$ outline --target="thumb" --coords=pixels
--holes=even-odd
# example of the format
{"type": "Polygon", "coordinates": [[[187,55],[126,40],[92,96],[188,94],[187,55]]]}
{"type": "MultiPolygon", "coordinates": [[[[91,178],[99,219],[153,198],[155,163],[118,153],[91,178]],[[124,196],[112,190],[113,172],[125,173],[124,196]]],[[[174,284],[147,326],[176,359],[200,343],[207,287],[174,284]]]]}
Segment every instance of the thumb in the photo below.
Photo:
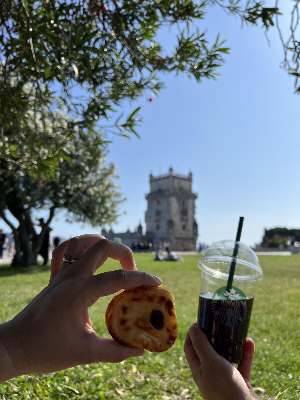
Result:
{"type": "Polygon", "coordinates": [[[143,271],[126,271],[122,269],[102,273],[91,277],[86,280],[82,293],[81,299],[87,299],[87,308],[92,305],[101,297],[107,296],[115,293],[122,289],[128,289],[141,286],[153,286],[151,287],[159,286],[162,282],[159,278],[143,271]]]}
{"type": "Polygon", "coordinates": [[[248,338],[247,337],[244,347],[242,359],[240,365],[238,366],[238,370],[244,379],[250,381],[251,374],[251,370],[254,353],[255,347],[254,341],[252,339],[248,338]]]}
{"type": "Polygon", "coordinates": [[[132,357],[138,357],[144,355],[144,350],[137,348],[131,348],[120,344],[113,339],[103,338],[98,337],[96,334],[93,336],[94,342],[92,347],[93,349],[93,362],[104,362],[117,363],[132,357]]]}

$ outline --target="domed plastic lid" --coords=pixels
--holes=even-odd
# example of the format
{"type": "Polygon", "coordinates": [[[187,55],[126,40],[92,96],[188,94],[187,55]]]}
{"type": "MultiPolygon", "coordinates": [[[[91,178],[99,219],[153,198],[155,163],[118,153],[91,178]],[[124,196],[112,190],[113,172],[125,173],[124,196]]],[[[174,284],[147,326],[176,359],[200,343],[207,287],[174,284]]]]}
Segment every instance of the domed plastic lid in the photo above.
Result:
{"type": "Polygon", "coordinates": [[[236,262],[235,273],[235,279],[239,279],[241,280],[250,279],[259,280],[263,278],[263,272],[260,266],[258,258],[252,249],[242,242],[238,242],[238,251],[237,256],[233,258],[233,254],[236,243],[234,240],[223,240],[213,244],[206,249],[199,261],[199,268],[213,274],[218,269],[218,274],[225,278],[228,276],[231,264],[234,258],[236,262]]]}

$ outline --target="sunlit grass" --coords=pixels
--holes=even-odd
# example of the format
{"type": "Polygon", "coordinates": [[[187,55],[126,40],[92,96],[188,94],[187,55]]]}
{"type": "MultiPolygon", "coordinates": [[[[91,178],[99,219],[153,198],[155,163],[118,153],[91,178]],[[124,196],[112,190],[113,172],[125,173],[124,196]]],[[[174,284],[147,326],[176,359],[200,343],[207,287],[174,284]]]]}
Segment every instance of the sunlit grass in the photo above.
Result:
{"type": "MultiPolygon", "coordinates": [[[[78,367],[52,374],[17,378],[0,386],[0,399],[112,399],[164,399],[202,399],[193,381],[183,353],[183,344],[188,327],[194,322],[197,314],[197,305],[200,282],[200,272],[197,266],[199,257],[195,255],[184,255],[184,262],[154,262],[152,254],[136,254],[135,258],[138,268],[159,276],[176,297],[176,310],[179,326],[179,338],[169,352],[158,354],[147,353],[144,357],[128,360],[120,364],[96,364],[78,367]]],[[[261,256],[260,260],[264,273],[264,278],[259,284],[255,299],[249,333],[256,343],[256,351],[253,368],[252,382],[262,399],[300,400],[300,317],[299,304],[300,282],[300,256],[294,256],[261,256]]],[[[0,266],[0,322],[11,318],[20,310],[49,282],[49,267],[41,267],[37,270],[23,271],[0,266]]],[[[105,310],[111,296],[100,300],[91,308],[90,313],[94,328],[100,336],[108,336],[104,321],[105,310]]],[[[120,268],[117,262],[110,260],[98,272],[120,268]]]]}

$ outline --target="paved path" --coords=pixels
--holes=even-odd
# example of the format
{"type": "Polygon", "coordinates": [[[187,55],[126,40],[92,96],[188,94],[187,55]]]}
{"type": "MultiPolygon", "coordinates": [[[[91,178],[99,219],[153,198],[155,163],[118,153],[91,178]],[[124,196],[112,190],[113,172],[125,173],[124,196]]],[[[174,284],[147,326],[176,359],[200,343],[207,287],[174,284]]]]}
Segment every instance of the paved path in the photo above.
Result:
{"type": "Polygon", "coordinates": [[[290,256],[291,254],[291,252],[289,251],[284,252],[276,251],[278,252],[275,251],[271,252],[256,252],[256,255],[269,255],[286,256],[290,256]]]}
{"type": "MultiPolygon", "coordinates": [[[[290,256],[291,254],[291,252],[287,251],[283,252],[277,251],[274,251],[270,252],[256,252],[256,255],[260,256],[263,255],[282,256],[290,256]]],[[[12,260],[12,256],[8,256],[7,252],[5,250],[3,257],[2,263],[5,264],[10,264],[12,260]]],[[[181,251],[183,252],[178,251],[177,254],[184,255],[199,255],[200,258],[201,253],[197,252],[185,251],[187,252],[181,251]]],[[[42,261],[42,259],[39,255],[37,260],[42,261]]],[[[167,254],[166,252],[164,255],[167,254]]],[[[152,253],[155,254],[155,252],[152,253]]]]}
{"type": "MultiPolygon", "coordinates": [[[[283,256],[287,256],[291,255],[291,252],[289,251],[269,251],[267,252],[255,252],[256,255],[266,255],[283,256]]],[[[197,253],[200,257],[201,253],[195,252],[183,252],[178,251],[177,254],[188,254],[197,255],[197,253]]]]}
{"type": "MultiPolygon", "coordinates": [[[[2,263],[5,264],[10,264],[12,262],[13,256],[9,256],[6,251],[5,251],[3,255],[2,263]]],[[[38,261],[42,261],[43,260],[41,256],[38,256],[38,261]]]]}
{"type": "Polygon", "coordinates": [[[13,257],[12,256],[8,256],[6,251],[4,251],[2,262],[4,264],[10,264],[12,260],[13,257]]]}

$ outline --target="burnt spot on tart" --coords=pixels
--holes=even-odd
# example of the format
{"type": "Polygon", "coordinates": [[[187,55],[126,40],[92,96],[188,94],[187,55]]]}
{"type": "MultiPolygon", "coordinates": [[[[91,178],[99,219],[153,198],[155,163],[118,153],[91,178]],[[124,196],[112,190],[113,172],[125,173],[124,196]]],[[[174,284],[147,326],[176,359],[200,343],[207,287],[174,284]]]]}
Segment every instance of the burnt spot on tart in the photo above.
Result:
{"type": "Polygon", "coordinates": [[[140,301],[143,299],[140,297],[132,297],[131,300],[134,301],[140,301]]]}
{"type": "Polygon", "coordinates": [[[169,299],[166,303],[166,305],[167,311],[170,316],[174,316],[175,315],[173,311],[174,307],[174,305],[172,301],[170,300],[169,299]]]}
{"type": "Polygon", "coordinates": [[[122,306],[122,313],[125,315],[127,313],[128,307],[124,306],[122,306]]]}
{"type": "Polygon", "coordinates": [[[153,302],[154,301],[153,297],[149,296],[147,296],[147,299],[149,302],[153,302]]]}
{"type": "Polygon", "coordinates": [[[152,325],[154,329],[158,330],[162,330],[164,325],[164,317],[163,313],[159,310],[153,310],[151,314],[151,325],[152,325]]]}
{"type": "Polygon", "coordinates": [[[164,296],[160,296],[159,301],[160,302],[162,303],[165,302],[166,298],[164,296]]]}
{"type": "Polygon", "coordinates": [[[168,339],[167,344],[174,344],[174,343],[176,339],[176,337],[175,337],[171,335],[170,335],[168,339]]]}
{"type": "Polygon", "coordinates": [[[126,325],[127,321],[126,319],[121,319],[120,324],[121,325],[123,326],[126,325]]]}

